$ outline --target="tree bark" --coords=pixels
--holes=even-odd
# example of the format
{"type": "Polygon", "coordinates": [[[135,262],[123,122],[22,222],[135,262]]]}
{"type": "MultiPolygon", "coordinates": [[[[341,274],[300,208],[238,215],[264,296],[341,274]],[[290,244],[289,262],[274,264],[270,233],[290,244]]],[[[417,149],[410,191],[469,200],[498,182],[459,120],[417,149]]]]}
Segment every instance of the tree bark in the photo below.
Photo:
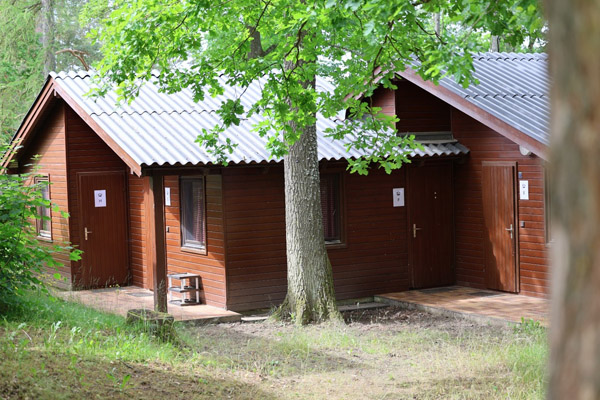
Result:
{"type": "Polygon", "coordinates": [[[434,27],[435,33],[439,36],[441,36],[443,27],[442,26],[442,11],[440,11],[435,13],[434,14],[434,27]]]}
{"type": "Polygon", "coordinates": [[[49,72],[53,71],[56,67],[56,63],[54,51],[54,36],[55,32],[54,13],[54,0],[41,0],[41,5],[40,26],[42,45],[44,53],[44,75],[47,76],[49,72]]]}
{"type": "Polygon", "coordinates": [[[600,2],[567,2],[563,0],[546,0],[550,31],[549,36],[550,68],[553,83],[551,123],[552,139],[551,162],[552,194],[554,210],[552,297],[550,377],[549,399],[600,399],[600,301],[597,296],[600,285],[600,161],[600,54],[598,50],[600,34],[600,2]]]}
{"type": "Polygon", "coordinates": [[[288,282],[287,296],[278,313],[280,317],[290,316],[299,324],[329,320],[342,320],[337,308],[333,284],[332,270],[325,247],[320,198],[320,179],[317,148],[316,126],[312,125],[303,129],[302,134],[297,142],[293,144],[284,159],[286,231],[288,282]]]}
{"type": "Polygon", "coordinates": [[[499,51],[500,43],[500,37],[496,35],[492,35],[491,38],[491,42],[490,51],[493,52],[497,52],[499,51]]]}

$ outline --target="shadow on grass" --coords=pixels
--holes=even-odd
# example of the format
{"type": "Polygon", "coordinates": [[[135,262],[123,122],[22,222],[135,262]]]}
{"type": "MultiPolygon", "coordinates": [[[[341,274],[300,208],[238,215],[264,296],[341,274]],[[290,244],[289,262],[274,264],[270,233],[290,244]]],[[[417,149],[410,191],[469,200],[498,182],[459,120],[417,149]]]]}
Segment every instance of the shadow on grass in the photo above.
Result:
{"type": "Polygon", "coordinates": [[[99,356],[81,359],[74,355],[37,349],[19,349],[19,353],[7,354],[8,347],[4,346],[2,350],[4,360],[0,368],[0,398],[25,398],[48,399],[74,398],[149,399],[172,398],[201,399],[229,398],[244,399],[274,399],[275,397],[259,389],[257,385],[240,381],[214,371],[201,368],[174,367],[167,364],[144,365],[120,361],[108,361],[99,356]]]}
{"type": "MultiPolygon", "coordinates": [[[[65,351],[76,357],[105,353],[107,359],[123,358],[140,360],[161,358],[174,367],[190,365],[216,370],[220,373],[240,371],[252,373],[259,377],[278,377],[298,374],[360,368],[361,364],[337,351],[322,351],[316,342],[320,338],[306,334],[310,329],[271,328],[269,335],[257,335],[232,329],[230,325],[212,325],[194,328],[177,327],[180,334],[179,345],[153,346],[140,337],[141,329],[125,325],[123,317],[98,311],[82,305],[58,299],[50,299],[39,296],[30,296],[25,304],[3,317],[7,329],[13,331],[20,324],[26,325],[26,329],[38,344],[50,336],[59,336],[56,340],[71,348],[65,351]],[[121,355],[114,357],[118,351],[121,355]]],[[[338,337],[343,338],[344,334],[337,331],[323,330],[330,333],[327,340],[337,343],[338,337]]]]}
{"type": "MultiPolygon", "coordinates": [[[[249,371],[265,376],[274,376],[279,377],[316,372],[323,372],[361,368],[362,364],[338,352],[319,349],[318,337],[310,329],[315,327],[306,327],[295,330],[289,326],[279,330],[275,327],[268,327],[268,334],[257,335],[233,329],[228,325],[208,325],[200,327],[190,327],[184,328],[182,337],[187,346],[207,365],[216,365],[223,368],[249,371]]],[[[331,336],[338,335],[334,332],[331,336]]]]}

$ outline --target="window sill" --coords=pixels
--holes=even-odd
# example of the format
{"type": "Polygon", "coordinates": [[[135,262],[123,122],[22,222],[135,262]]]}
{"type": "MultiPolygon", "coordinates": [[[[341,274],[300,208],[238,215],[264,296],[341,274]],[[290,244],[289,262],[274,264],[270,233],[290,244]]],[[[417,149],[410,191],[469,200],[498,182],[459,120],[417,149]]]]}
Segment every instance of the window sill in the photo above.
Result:
{"type": "Polygon", "coordinates": [[[325,242],[326,248],[327,250],[332,249],[332,250],[339,249],[347,248],[347,244],[343,242],[325,242]]]}
{"type": "Polygon", "coordinates": [[[42,236],[38,235],[37,238],[39,240],[45,242],[52,243],[53,241],[51,237],[46,236],[42,236]]]}
{"type": "Polygon", "coordinates": [[[199,248],[182,246],[181,249],[182,252],[200,255],[207,255],[207,251],[206,247],[202,248],[199,248]]]}

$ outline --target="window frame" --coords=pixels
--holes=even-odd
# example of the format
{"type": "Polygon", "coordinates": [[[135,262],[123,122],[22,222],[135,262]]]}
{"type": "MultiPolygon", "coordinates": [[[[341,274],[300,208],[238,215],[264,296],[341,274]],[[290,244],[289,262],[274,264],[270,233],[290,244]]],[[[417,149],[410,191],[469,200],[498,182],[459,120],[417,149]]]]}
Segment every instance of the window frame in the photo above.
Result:
{"type": "MultiPolygon", "coordinates": [[[[48,241],[52,241],[52,211],[51,206],[47,207],[43,206],[36,206],[36,212],[40,218],[36,218],[35,225],[37,238],[48,241]],[[44,229],[44,224],[46,221],[48,224],[47,229],[44,229]],[[49,219],[43,219],[43,217],[47,217],[49,219]]],[[[44,192],[42,189],[42,198],[49,201],[51,200],[50,185],[50,180],[48,175],[44,176],[36,176],[34,179],[34,184],[37,185],[41,182],[48,182],[45,186],[47,194],[47,198],[44,197],[44,192]]]]}
{"type": "MultiPolygon", "coordinates": [[[[344,192],[344,174],[337,171],[328,171],[326,172],[321,172],[320,177],[320,183],[325,176],[327,180],[331,177],[338,181],[334,185],[337,192],[337,219],[338,237],[334,239],[329,239],[325,238],[325,244],[328,249],[337,248],[346,248],[346,230],[344,192]]],[[[323,219],[323,223],[324,237],[325,235],[325,216],[322,204],[322,198],[320,198],[321,209],[323,219]]],[[[320,184],[320,197],[322,196],[321,189],[321,183],[320,184]]]]}
{"type": "Polygon", "coordinates": [[[207,221],[206,198],[206,180],[204,175],[187,175],[179,177],[179,197],[180,219],[180,245],[182,251],[197,253],[205,255],[207,254],[207,221]],[[184,226],[186,214],[186,207],[184,203],[186,200],[184,189],[184,182],[201,181],[202,197],[200,201],[202,205],[202,213],[201,218],[203,242],[191,240],[186,240],[185,235],[187,231],[184,226]]]}

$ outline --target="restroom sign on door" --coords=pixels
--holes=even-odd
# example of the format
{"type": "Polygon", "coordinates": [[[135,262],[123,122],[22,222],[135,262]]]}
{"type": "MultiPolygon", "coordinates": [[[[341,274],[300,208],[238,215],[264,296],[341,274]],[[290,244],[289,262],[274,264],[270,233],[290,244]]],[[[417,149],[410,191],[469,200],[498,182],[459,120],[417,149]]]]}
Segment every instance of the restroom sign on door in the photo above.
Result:
{"type": "Polygon", "coordinates": [[[106,190],[94,190],[94,195],[95,207],[106,207],[106,190]]]}

